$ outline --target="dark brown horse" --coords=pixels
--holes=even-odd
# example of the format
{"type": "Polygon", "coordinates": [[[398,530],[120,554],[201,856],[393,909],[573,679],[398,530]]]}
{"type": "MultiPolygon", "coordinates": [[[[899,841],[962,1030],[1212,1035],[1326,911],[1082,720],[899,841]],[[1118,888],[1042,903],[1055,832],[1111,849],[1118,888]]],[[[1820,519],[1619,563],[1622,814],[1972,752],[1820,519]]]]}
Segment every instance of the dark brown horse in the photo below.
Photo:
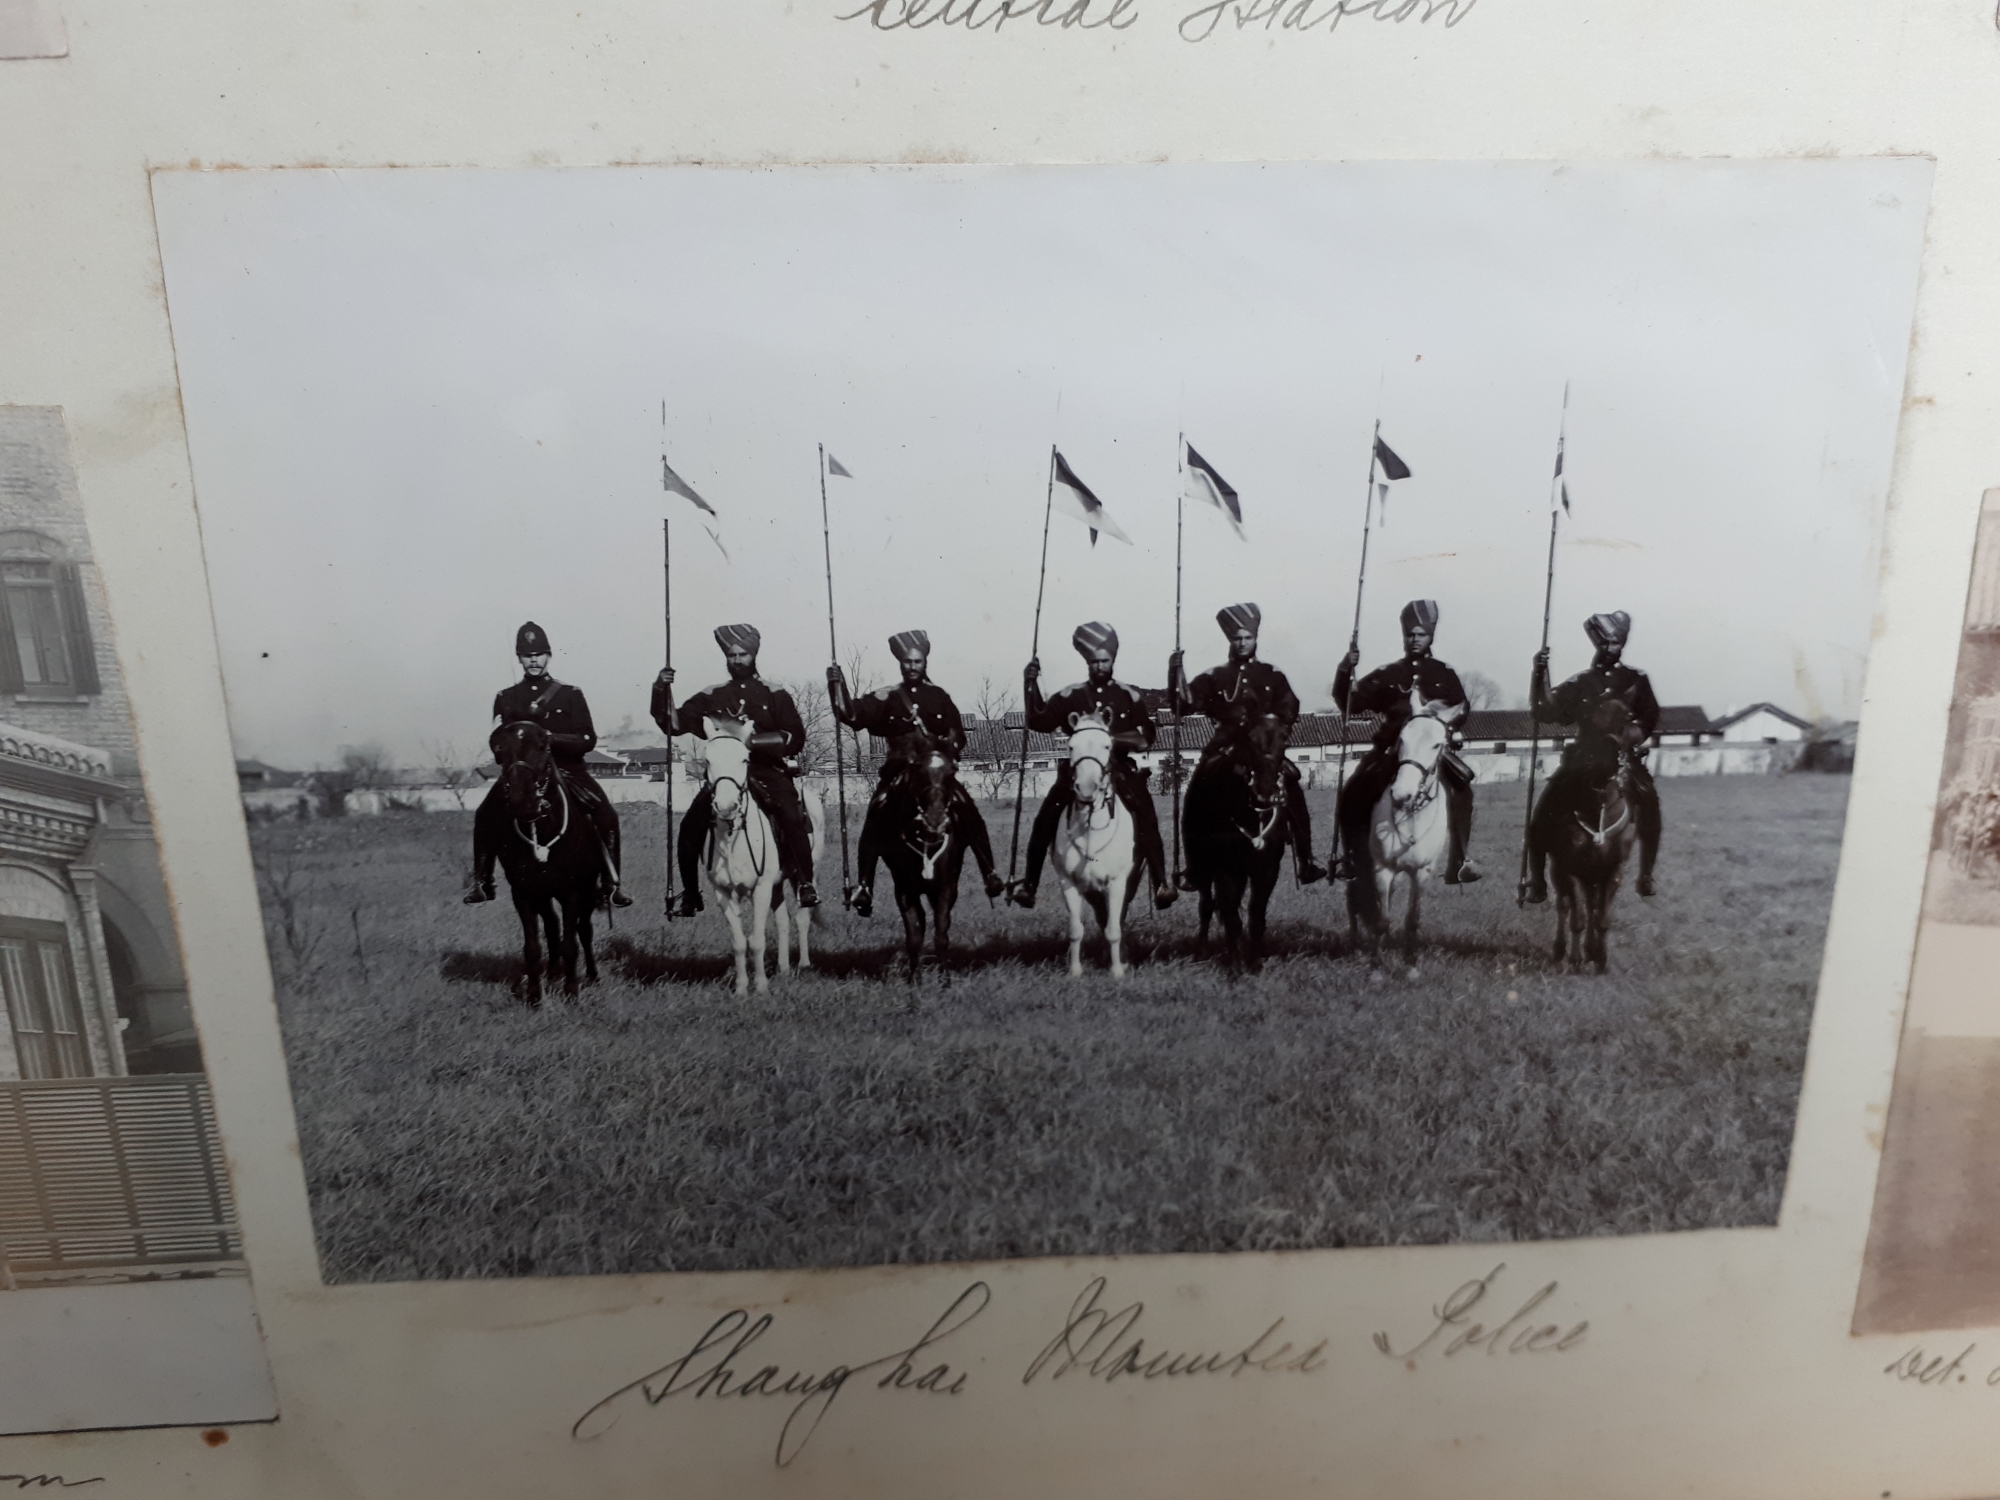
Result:
{"type": "Polygon", "coordinates": [[[1253,972],[1261,970],[1267,906],[1278,879],[1287,841],[1284,772],[1288,726],[1269,714],[1250,723],[1220,763],[1199,772],[1187,788],[1183,820],[1190,866],[1199,873],[1199,947],[1206,952],[1211,916],[1220,915],[1224,933],[1226,961],[1232,969],[1240,964],[1253,972]],[[1248,892],[1247,946],[1242,906],[1248,892]]]}
{"type": "Polygon", "coordinates": [[[1567,954],[1572,971],[1580,971],[1587,957],[1600,974],[1607,969],[1607,939],[1610,909],[1639,832],[1628,770],[1622,755],[1604,763],[1568,768],[1550,783],[1535,812],[1536,845],[1548,855],[1550,882],[1555,889],[1557,924],[1551,956],[1560,964],[1567,954]]]}
{"type": "Polygon", "coordinates": [[[941,969],[948,960],[950,925],[968,842],[953,813],[957,765],[954,756],[932,741],[916,751],[883,812],[882,857],[892,876],[896,901],[904,922],[908,978],[913,985],[918,981],[926,928],[925,901],[929,902],[935,933],[935,955],[941,969]]]}
{"type": "Polygon", "coordinates": [[[525,999],[531,1007],[541,1004],[544,956],[541,935],[547,934],[550,977],[560,974],[566,998],[579,994],[577,964],[580,947],[585,974],[592,983],[598,978],[593,945],[592,911],[608,897],[608,872],[593,829],[569,792],[552,755],[547,730],[532,721],[515,721],[499,726],[488,741],[500,767],[499,794],[507,822],[497,855],[524,931],[525,999]]]}

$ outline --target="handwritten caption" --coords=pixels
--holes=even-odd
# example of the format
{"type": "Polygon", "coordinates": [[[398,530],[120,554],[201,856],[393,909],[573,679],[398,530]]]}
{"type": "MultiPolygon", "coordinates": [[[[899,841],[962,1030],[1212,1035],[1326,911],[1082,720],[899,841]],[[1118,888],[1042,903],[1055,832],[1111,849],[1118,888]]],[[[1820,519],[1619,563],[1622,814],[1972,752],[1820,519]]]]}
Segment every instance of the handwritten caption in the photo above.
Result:
{"type": "MultiPolygon", "coordinates": [[[[1932,1354],[1920,1346],[1913,1346],[1883,1368],[1883,1375],[1897,1381],[1938,1388],[1967,1383],[1969,1378],[1979,1374],[1979,1362],[1975,1360],[1977,1343],[1969,1343],[1954,1355],[1932,1354]]],[[[1986,1387],[2000,1387],[2000,1364],[1984,1371],[1981,1381],[1986,1387]]]]}
{"type": "Polygon", "coordinates": [[[1558,1322],[1535,1323],[1538,1311],[1558,1293],[1558,1283],[1552,1280],[1523,1301],[1509,1318],[1491,1328],[1472,1320],[1471,1313],[1487,1297],[1506,1268],[1502,1262],[1484,1277],[1464,1283],[1431,1311],[1433,1325],[1420,1339],[1398,1352],[1386,1331],[1373,1334],[1374,1347],[1384,1356],[1413,1363],[1416,1356],[1444,1339],[1440,1355],[1449,1359],[1468,1349],[1483,1349],[1486,1354],[1528,1355],[1566,1352],[1584,1341],[1589,1325],[1587,1320],[1578,1321],[1565,1330],[1558,1322]]]}
{"type": "MultiPolygon", "coordinates": [[[[965,1355],[940,1352],[990,1307],[994,1294],[984,1281],[968,1285],[918,1334],[884,1354],[822,1367],[765,1358],[760,1346],[775,1338],[776,1314],[736,1308],[713,1320],[684,1352],[592,1403],[570,1428],[573,1440],[588,1442],[602,1438],[629,1411],[668,1403],[776,1403],[783,1414],[773,1456],[777,1467],[787,1466],[803,1451],[843,1393],[853,1385],[905,1400],[961,1397],[970,1389],[971,1372],[965,1355]]],[[[1066,1378],[1108,1385],[1199,1382],[1265,1376],[1312,1376],[1328,1366],[1331,1337],[1288,1334],[1282,1315],[1247,1338],[1202,1344],[1158,1334],[1147,1324],[1145,1302],[1113,1298],[1106,1276],[1088,1281],[1019,1375],[1021,1385],[1053,1384],[1066,1378]]],[[[1485,1276],[1463,1284],[1431,1309],[1431,1327],[1400,1352],[1385,1331],[1372,1336],[1377,1351],[1416,1366],[1417,1355],[1434,1349],[1447,1359],[1469,1349],[1513,1355],[1567,1352],[1583,1341],[1589,1322],[1539,1322],[1559,1286],[1553,1281],[1523,1299],[1510,1317],[1490,1327],[1472,1318],[1505,1269],[1503,1263],[1485,1276]]]]}
{"type": "Polygon", "coordinates": [[[103,1476],[72,1480],[59,1475],[38,1474],[0,1473],[0,1485],[12,1484],[17,1490],[82,1487],[106,1482],[103,1476]]]}
{"type": "MultiPolygon", "coordinates": [[[[867,0],[852,10],[836,13],[836,20],[861,23],[879,31],[920,31],[934,26],[997,34],[1013,23],[1070,31],[1125,31],[1141,18],[1140,0],[867,0]]],[[[1175,29],[1189,43],[1206,42],[1219,31],[1332,34],[1345,22],[1364,19],[1395,24],[1414,21],[1421,26],[1437,17],[1445,29],[1456,27],[1472,12],[1479,0],[1207,0],[1180,15],[1175,29]]]]}

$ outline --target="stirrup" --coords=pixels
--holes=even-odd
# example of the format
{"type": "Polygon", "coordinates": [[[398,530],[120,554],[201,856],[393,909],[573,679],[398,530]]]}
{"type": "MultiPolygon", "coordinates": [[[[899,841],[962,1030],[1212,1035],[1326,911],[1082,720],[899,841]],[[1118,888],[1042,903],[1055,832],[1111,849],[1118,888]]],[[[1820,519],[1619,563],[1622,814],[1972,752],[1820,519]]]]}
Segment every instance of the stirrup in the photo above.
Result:
{"type": "Polygon", "coordinates": [[[1482,879],[1482,873],[1470,859],[1464,859],[1457,871],[1445,877],[1445,883],[1453,885],[1472,883],[1482,879]]]}
{"type": "Polygon", "coordinates": [[[1635,888],[1638,895],[1643,898],[1651,898],[1655,893],[1655,885],[1651,872],[1644,872],[1637,879],[1635,888]]]}
{"type": "Polygon", "coordinates": [[[1309,858],[1297,862],[1297,873],[1299,881],[1303,884],[1309,885],[1327,879],[1327,870],[1309,858]]]}
{"type": "Polygon", "coordinates": [[[1522,895],[1523,902],[1527,904],[1545,904],[1549,898],[1546,882],[1532,879],[1522,895]]]}
{"type": "Polygon", "coordinates": [[[1164,910],[1171,906],[1178,900],[1179,892],[1170,885],[1164,882],[1156,885],[1153,896],[1154,903],[1156,910],[1164,910]]]}
{"type": "Polygon", "coordinates": [[[984,885],[985,893],[989,901],[996,900],[1007,892],[1007,883],[994,871],[989,870],[984,877],[984,885]]]}
{"type": "Polygon", "coordinates": [[[463,898],[463,904],[469,905],[480,904],[497,899],[494,884],[490,879],[485,881],[476,881],[463,898]]]}
{"type": "Polygon", "coordinates": [[[682,889],[679,914],[682,918],[692,918],[704,909],[705,904],[697,886],[690,885],[682,889]]]}
{"type": "Polygon", "coordinates": [[[1024,884],[1015,887],[1007,896],[1010,903],[1024,910],[1031,910],[1035,908],[1037,896],[1036,888],[1024,884]]]}
{"type": "Polygon", "coordinates": [[[809,908],[821,904],[814,882],[807,881],[796,884],[794,895],[794,904],[801,908],[809,908]]]}
{"type": "Polygon", "coordinates": [[[613,886],[608,899],[608,904],[613,907],[631,907],[634,903],[633,898],[625,893],[621,887],[613,886]]]}
{"type": "Polygon", "coordinates": [[[1176,873],[1174,884],[1179,891],[1190,893],[1194,893],[1199,890],[1199,886],[1190,871],[1183,870],[1176,873]]]}
{"type": "Polygon", "coordinates": [[[866,918],[872,915],[873,892],[871,887],[864,885],[854,888],[850,895],[848,905],[857,915],[866,918]]]}

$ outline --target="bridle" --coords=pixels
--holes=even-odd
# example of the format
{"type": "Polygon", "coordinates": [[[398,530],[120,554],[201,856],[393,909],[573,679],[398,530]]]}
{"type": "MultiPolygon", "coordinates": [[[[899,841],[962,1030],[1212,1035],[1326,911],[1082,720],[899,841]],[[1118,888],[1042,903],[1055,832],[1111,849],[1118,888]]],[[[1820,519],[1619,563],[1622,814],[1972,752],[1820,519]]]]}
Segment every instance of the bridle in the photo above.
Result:
{"type": "Polygon", "coordinates": [[[1095,765],[1100,769],[1099,789],[1096,795],[1090,798],[1072,797],[1070,816],[1074,818],[1076,810],[1080,805],[1085,811],[1085,832],[1098,832],[1108,830],[1116,825],[1118,800],[1107,760],[1096,756],[1073,758],[1070,763],[1073,790],[1075,782],[1075,773],[1082,766],[1095,765]],[[1100,807],[1104,810],[1105,820],[1101,825],[1096,821],[1100,807]]]}
{"type": "Polygon", "coordinates": [[[550,852],[563,839],[569,825],[570,804],[560,776],[554,774],[554,767],[551,761],[538,773],[533,789],[537,799],[537,812],[525,827],[519,818],[513,819],[516,832],[531,848],[538,863],[547,864],[550,852]],[[545,789],[552,780],[561,812],[561,823],[554,836],[545,843],[537,837],[538,823],[549,805],[545,789]]]}
{"type": "Polygon", "coordinates": [[[760,882],[765,870],[765,855],[748,836],[748,817],[744,810],[750,803],[750,792],[746,781],[732,776],[715,776],[710,778],[712,818],[709,836],[709,848],[706,863],[713,866],[719,848],[726,848],[741,837],[749,849],[753,872],[760,882]],[[714,806],[713,790],[725,785],[736,787],[738,795],[734,811],[726,813],[714,806]],[[726,841],[718,846],[718,838],[727,827],[726,841]]]}
{"type": "MultiPolygon", "coordinates": [[[[943,826],[940,830],[925,816],[923,803],[931,788],[925,788],[921,793],[913,785],[907,794],[915,805],[915,827],[904,834],[903,843],[922,863],[920,879],[927,883],[937,879],[937,866],[950,847],[953,829],[948,802],[943,826]]],[[[922,769],[936,769],[942,776],[935,793],[948,800],[949,792],[942,779],[951,773],[950,762],[934,749],[922,765],[922,769]]],[[[919,765],[910,765],[906,776],[919,770],[919,765]]]]}

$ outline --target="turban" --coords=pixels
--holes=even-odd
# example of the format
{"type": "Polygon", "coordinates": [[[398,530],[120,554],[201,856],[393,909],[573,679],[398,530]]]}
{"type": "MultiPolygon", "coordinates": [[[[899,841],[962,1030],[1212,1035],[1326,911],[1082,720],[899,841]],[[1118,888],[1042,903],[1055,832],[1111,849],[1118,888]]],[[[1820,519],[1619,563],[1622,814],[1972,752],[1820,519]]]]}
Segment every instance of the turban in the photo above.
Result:
{"type": "Polygon", "coordinates": [[[1624,645],[1629,635],[1631,618],[1624,610],[1592,615],[1585,623],[1584,627],[1592,642],[1600,648],[1612,644],[1624,645]]]}
{"type": "Polygon", "coordinates": [[[1261,611],[1255,603],[1241,603],[1225,607],[1219,611],[1216,618],[1219,625],[1226,634],[1232,634],[1239,630],[1246,630],[1254,634],[1258,632],[1261,622],[1261,611]]]}
{"type": "Polygon", "coordinates": [[[735,624],[716,627],[714,637],[720,647],[726,652],[737,649],[745,650],[754,655],[760,649],[761,635],[755,626],[748,624],[735,624]]]}
{"type": "Polygon", "coordinates": [[[930,652],[930,642],[927,632],[920,630],[906,630],[892,635],[888,642],[891,653],[900,660],[914,658],[927,659],[930,652]]]}
{"type": "Polygon", "coordinates": [[[537,623],[530,621],[521,626],[517,632],[514,652],[518,656],[545,655],[551,654],[551,648],[546,634],[537,623]]]}
{"type": "Polygon", "coordinates": [[[1095,621],[1078,626],[1072,636],[1073,645],[1078,652],[1086,655],[1098,649],[1107,649],[1115,656],[1119,647],[1119,638],[1114,628],[1107,623],[1095,621]]]}
{"type": "Polygon", "coordinates": [[[1406,631],[1419,627],[1428,633],[1434,632],[1439,618],[1438,604],[1433,600],[1421,599],[1408,602],[1400,613],[1401,627],[1406,631]]]}

